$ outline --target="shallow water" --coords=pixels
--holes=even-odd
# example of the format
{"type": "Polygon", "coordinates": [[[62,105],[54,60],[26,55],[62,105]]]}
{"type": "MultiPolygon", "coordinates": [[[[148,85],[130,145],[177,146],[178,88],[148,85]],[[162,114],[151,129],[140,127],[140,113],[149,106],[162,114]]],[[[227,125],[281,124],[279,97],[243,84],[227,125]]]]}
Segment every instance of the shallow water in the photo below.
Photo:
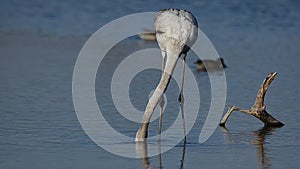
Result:
{"type": "MultiPolygon", "coordinates": [[[[1,1],[0,46],[1,50],[0,65],[0,168],[143,168],[146,163],[158,169],[160,165],[164,168],[229,168],[298,168],[299,164],[299,113],[300,109],[298,100],[300,89],[299,70],[298,65],[300,52],[299,23],[299,3],[295,1],[269,1],[262,3],[255,3],[236,1],[230,3],[197,1],[188,4],[177,2],[168,2],[145,5],[137,2],[128,2],[120,8],[115,0],[104,5],[97,1],[91,1],[71,3],[54,1],[37,3],[33,1],[1,1]],[[135,12],[154,11],[172,6],[191,10],[197,18],[203,32],[207,34],[229,67],[225,70],[227,85],[227,96],[226,105],[234,105],[248,109],[253,103],[258,87],[267,74],[274,71],[278,72],[267,93],[265,102],[268,112],[286,124],[284,127],[271,130],[265,129],[258,120],[235,111],[228,121],[227,130],[218,127],[210,139],[202,144],[198,144],[198,138],[210,104],[208,74],[196,72],[193,66],[196,57],[192,52],[187,59],[187,63],[197,79],[201,96],[200,110],[196,123],[188,135],[187,144],[180,143],[160,156],[138,159],[120,157],[107,152],[95,144],[82,129],[75,113],[72,100],[72,75],[76,59],[81,48],[88,37],[83,35],[92,33],[107,22],[118,17],[135,12]],[[114,13],[108,9],[115,7],[114,13]]],[[[110,99],[109,93],[110,88],[102,82],[103,75],[99,70],[96,80],[96,94],[98,103],[112,126],[126,135],[133,137],[139,124],[122,119],[110,99]]],[[[159,80],[160,71],[156,70],[146,70],[137,75],[132,82],[130,92],[133,106],[138,110],[143,111],[150,92],[159,80]]],[[[120,59],[138,49],[157,47],[154,42],[145,42],[133,37],[122,42],[111,51],[104,63],[106,80],[120,59]]],[[[167,91],[168,103],[164,119],[164,130],[171,126],[179,109],[177,102],[178,87],[173,80],[167,91]]],[[[157,120],[150,127],[150,135],[155,135],[157,120]]],[[[123,144],[136,145],[132,142],[123,144]]],[[[177,134],[183,134],[180,129],[177,134]]]]}

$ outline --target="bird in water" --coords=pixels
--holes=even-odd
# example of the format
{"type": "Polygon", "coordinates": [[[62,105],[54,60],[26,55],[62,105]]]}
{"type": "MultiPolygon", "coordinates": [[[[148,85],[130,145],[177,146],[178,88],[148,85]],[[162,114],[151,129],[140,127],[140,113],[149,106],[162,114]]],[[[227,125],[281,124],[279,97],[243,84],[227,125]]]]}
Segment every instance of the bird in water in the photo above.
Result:
{"type": "Polygon", "coordinates": [[[154,24],[155,31],[158,44],[161,50],[162,60],[162,73],[160,81],[151,97],[150,98],[146,107],[140,127],[137,131],[135,141],[144,141],[147,137],[149,122],[156,106],[160,103],[160,111],[158,131],[158,135],[160,140],[162,120],[163,107],[165,103],[164,98],[162,97],[166,90],[171,78],[173,71],[180,56],[182,56],[182,68],[181,87],[179,96],[178,100],[181,107],[182,118],[183,122],[184,136],[184,141],[186,141],[186,133],[184,117],[183,108],[184,101],[183,92],[184,78],[185,68],[185,64],[187,53],[195,42],[198,36],[198,26],[196,18],[188,11],[180,9],[166,9],[158,12],[155,17],[154,24]]]}
{"type": "Polygon", "coordinates": [[[227,67],[224,62],[224,59],[223,58],[219,58],[215,60],[201,60],[199,59],[195,62],[194,63],[196,67],[197,71],[209,72],[214,71],[221,71],[225,68],[227,67]]]}
{"type": "Polygon", "coordinates": [[[147,41],[156,41],[156,33],[153,31],[149,30],[145,30],[145,32],[138,35],[140,39],[147,41]]]}

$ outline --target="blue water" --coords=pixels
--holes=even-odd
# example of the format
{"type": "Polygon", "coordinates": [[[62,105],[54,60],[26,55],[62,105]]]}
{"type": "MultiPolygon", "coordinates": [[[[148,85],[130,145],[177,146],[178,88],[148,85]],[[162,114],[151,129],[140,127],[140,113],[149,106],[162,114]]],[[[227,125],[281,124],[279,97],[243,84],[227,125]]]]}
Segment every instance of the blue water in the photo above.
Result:
{"type": "Polygon", "coordinates": [[[125,3],[121,0],[104,1],[90,0],[61,1],[57,0],[46,2],[39,0],[24,1],[20,0],[4,0],[0,2],[0,12],[0,29],[6,29],[32,31],[63,34],[89,34],[94,32],[106,23],[123,16],[134,13],[141,12],[152,12],[167,8],[182,8],[191,11],[197,18],[202,29],[209,28],[208,30],[213,29],[221,29],[229,27],[236,30],[245,31],[245,29],[262,29],[271,31],[275,30],[286,31],[293,33],[298,32],[299,22],[299,10],[300,6],[299,2],[295,0],[283,1],[278,0],[272,1],[254,2],[250,0],[245,1],[239,0],[229,1],[216,1],[212,2],[208,1],[191,1],[187,3],[180,1],[164,1],[156,0],[149,2],[130,1],[125,3]]]}
{"type": "MultiPolygon", "coordinates": [[[[0,169],[31,168],[145,168],[144,164],[148,163],[154,168],[159,168],[160,164],[164,168],[180,168],[182,164],[185,169],[204,168],[299,168],[300,145],[299,140],[299,113],[300,73],[298,64],[300,60],[300,3],[296,1],[244,1],[240,0],[230,1],[197,1],[189,2],[156,0],[151,2],[133,1],[128,2],[113,0],[107,2],[92,0],[58,1],[8,1],[2,0],[0,4],[0,80],[0,169]],[[74,109],[72,99],[72,75],[76,59],[81,48],[88,37],[106,23],[123,16],[138,12],[154,11],[171,7],[188,9],[196,16],[201,29],[210,39],[229,67],[225,70],[227,83],[227,96],[226,105],[234,105],[244,108],[249,108],[253,102],[260,83],[269,72],[277,71],[278,75],[272,83],[266,96],[265,102],[268,112],[286,124],[284,127],[271,130],[264,129],[262,124],[255,118],[236,112],[229,119],[226,131],[218,127],[210,139],[203,144],[198,144],[198,139],[210,102],[206,97],[209,93],[208,74],[193,71],[200,85],[201,97],[201,109],[195,125],[188,135],[188,143],[185,147],[182,143],[162,155],[141,159],[135,159],[120,157],[105,151],[94,143],[81,128],[74,109]]],[[[148,94],[154,88],[160,71],[149,70],[135,76],[133,87],[144,86],[146,90],[132,90],[133,104],[136,108],[142,110],[146,103],[148,94]]],[[[135,37],[119,45],[105,62],[108,68],[115,66],[116,62],[131,50],[158,46],[153,42],[143,42],[135,37]]],[[[121,121],[116,113],[110,116],[111,124],[132,138],[139,125],[121,121]]],[[[108,100],[106,95],[109,88],[102,87],[101,79],[96,79],[96,94],[98,101],[108,100]]],[[[178,88],[173,82],[166,93],[171,98],[177,98],[178,88]]],[[[176,101],[168,100],[170,114],[179,110],[176,101]]],[[[108,112],[115,112],[115,108],[109,100],[102,109],[108,112]]],[[[164,127],[168,127],[174,118],[164,115],[164,127]]],[[[192,70],[195,57],[192,53],[186,60],[192,70]]],[[[155,135],[157,120],[150,128],[151,133],[155,135]]]]}

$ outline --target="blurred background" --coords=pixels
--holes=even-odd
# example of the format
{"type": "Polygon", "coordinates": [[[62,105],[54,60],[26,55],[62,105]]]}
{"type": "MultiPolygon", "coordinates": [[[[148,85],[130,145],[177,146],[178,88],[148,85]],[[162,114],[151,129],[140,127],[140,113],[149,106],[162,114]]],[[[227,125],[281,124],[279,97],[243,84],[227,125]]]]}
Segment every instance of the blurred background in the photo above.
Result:
{"type": "Polygon", "coordinates": [[[139,12],[156,11],[170,7],[186,9],[192,12],[197,18],[203,31],[208,32],[208,30],[215,31],[219,31],[230,28],[236,31],[278,31],[293,33],[297,33],[299,25],[299,2],[291,0],[287,1],[265,1],[261,2],[257,1],[246,1],[234,0],[229,2],[217,1],[212,2],[206,1],[199,1],[183,2],[176,0],[171,2],[155,0],[151,2],[136,1],[126,2],[119,0],[104,1],[88,0],[84,1],[80,0],[66,1],[55,0],[50,2],[36,0],[26,1],[15,0],[9,1],[1,0],[1,30],[9,30],[30,32],[43,33],[51,33],[60,35],[69,34],[74,35],[91,34],[105,24],[113,20],[126,15],[139,12]]]}

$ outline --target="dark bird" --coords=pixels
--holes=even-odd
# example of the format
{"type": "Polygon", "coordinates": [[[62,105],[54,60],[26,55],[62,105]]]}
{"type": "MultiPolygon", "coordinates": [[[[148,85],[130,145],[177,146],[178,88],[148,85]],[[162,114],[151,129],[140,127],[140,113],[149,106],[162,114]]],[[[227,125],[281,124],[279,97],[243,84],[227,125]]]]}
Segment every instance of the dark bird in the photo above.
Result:
{"type": "Polygon", "coordinates": [[[194,63],[196,67],[197,71],[209,72],[212,71],[220,71],[227,67],[224,63],[224,59],[223,58],[219,58],[216,60],[201,60],[199,59],[195,62],[194,63]]]}
{"type": "Polygon", "coordinates": [[[138,35],[140,39],[147,41],[156,41],[156,33],[154,32],[146,32],[142,33],[138,35]]]}

